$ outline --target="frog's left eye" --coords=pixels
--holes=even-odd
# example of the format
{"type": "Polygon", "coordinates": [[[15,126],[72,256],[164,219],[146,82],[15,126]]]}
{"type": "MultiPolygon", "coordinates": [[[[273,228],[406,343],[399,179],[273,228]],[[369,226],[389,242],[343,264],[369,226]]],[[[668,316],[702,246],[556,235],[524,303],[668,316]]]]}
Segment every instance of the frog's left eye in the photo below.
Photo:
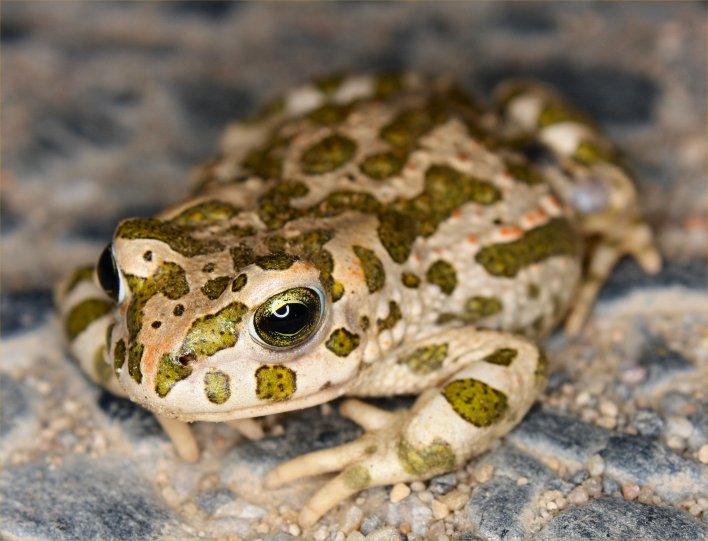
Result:
{"type": "Polygon", "coordinates": [[[112,245],[110,242],[103,251],[97,263],[97,274],[99,282],[104,290],[113,300],[117,301],[119,297],[120,284],[120,280],[117,267],[112,252],[112,245]]]}
{"type": "Polygon", "coordinates": [[[250,330],[253,338],[264,345],[273,348],[289,348],[300,344],[307,340],[317,329],[322,318],[324,305],[322,292],[309,288],[299,287],[281,292],[269,298],[257,309],[253,317],[250,330]]]}

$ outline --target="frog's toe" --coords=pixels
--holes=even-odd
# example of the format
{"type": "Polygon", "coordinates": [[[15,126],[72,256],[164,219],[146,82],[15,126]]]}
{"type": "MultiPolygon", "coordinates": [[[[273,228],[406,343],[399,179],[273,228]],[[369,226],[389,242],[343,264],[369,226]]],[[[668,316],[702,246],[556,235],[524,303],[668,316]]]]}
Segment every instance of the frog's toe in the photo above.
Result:
{"type": "Polygon", "coordinates": [[[355,399],[348,399],[341,404],[339,408],[340,414],[358,424],[367,431],[377,430],[382,428],[391,424],[398,415],[394,412],[387,411],[355,399]]]}
{"type": "Polygon", "coordinates": [[[370,443],[365,436],[351,442],[335,447],[309,453],[302,455],[280,465],[268,473],[265,479],[266,488],[276,488],[301,478],[338,471],[355,461],[365,456],[370,443]]]}

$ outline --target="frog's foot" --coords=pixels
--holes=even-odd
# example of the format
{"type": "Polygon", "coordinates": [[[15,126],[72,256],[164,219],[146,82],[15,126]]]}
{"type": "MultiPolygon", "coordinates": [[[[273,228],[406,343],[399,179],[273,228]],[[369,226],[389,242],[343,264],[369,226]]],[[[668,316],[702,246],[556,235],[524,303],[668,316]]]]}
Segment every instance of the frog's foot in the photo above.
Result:
{"type": "MultiPolygon", "coordinates": [[[[577,335],[580,331],[602,286],[619,259],[625,255],[629,255],[635,258],[644,271],[652,275],[658,272],[661,266],[661,257],[654,243],[651,231],[648,225],[642,219],[636,219],[628,223],[620,223],[615,219],[606,219],[606,230],[600,233],[600,239],[590,251],[587,268],[584,274],[577,298],[571,311],[566,320],[565,327],[566,333],[572,336],[577,335]]],[[[602,228],[603,221],[596,215],[592,228],[597,230],[602,228]]]]}
{"type": "Polygon", "coordinates": [[[397,456],[395,442],[399,440],[404,418],[409,411],[388,412],[357,400],[347,400],[341,405],[340,413],[360,424],[367,432],[357,439],[339,446],[306,454],[278,466],[267,475],[265,482],[267,488],[275,488],[304,477],[340,471],[338,475],[323,486],[310,500],[301,511],[298,522],[304,527],[311,526],[323,515],[342,501],[366,488],[396,483],[411,479],[410,474],[403,469],[397,456]]]}
{"type": "Polygon", "coordinates": [[[187,423],[168,417],[155,414],[156,418],[172,442],[179,457],[186,462],[193,463],[199,460],[200,454],[199,448],[193,433],[191,426],[187,423]]]}
{"type": "Polygon", "coordinates": [[[249,440],[258,440],[264,438],[264,430],[261,424],[258,420],[251,418],[246,418],[229,421],[227,423],[228,425],[238,431],[243,436],[249,440]]]}

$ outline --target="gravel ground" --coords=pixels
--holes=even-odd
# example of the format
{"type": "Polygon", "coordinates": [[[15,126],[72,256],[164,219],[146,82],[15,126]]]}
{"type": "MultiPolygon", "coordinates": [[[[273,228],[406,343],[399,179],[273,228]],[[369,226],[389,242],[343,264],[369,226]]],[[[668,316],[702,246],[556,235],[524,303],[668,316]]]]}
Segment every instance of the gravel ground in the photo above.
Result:
{"type": "MultiPolygon", "coordinates": [[[[708,315],[706,311],[706,2],[559,3],[507,2],[429,3],[5,2],[2,20],[2,176],[0,218],[2,340],[0,442],[1,538],[55,539],[252,538],[279,539],[706,539],[708,520],[708,410],[705,383],[708,370],[708,315]],[[120,217],[149,214],[190,193],[190,172],[214,151],[224,125],[292,85],[331,71],[404,70],[455,74],[464,86],[483,95],[507,76],[532,76],[551,83],[586,110],[619,145],[639,177],[640,195],[667,263],[657,276],[648,277],[629,261],[616,269],[581,337],[571,341],[558,332],[544,343],[551,359],[550,387],[522,423],[490,451],[459,470],[425,482],[370,489],[337,508],[310,530],[302,531],[294,521],[302,502],[324,482],[320,477],[272,492],[261,488],[262,475],[274,465],[298,454],[348,441],[359,429],[337,413],[337,403],[270,419],[264,440],[246,442],[225,425],[196,424],[204,458],[194,466],[179,462],[154,418],[135,405],[102,392],[81,375],[64,353],[50,294],[53,283],[77,264],[95,260],[120,217]]],[[[395,408],[406,401],[382,401],[395,408]]]]}

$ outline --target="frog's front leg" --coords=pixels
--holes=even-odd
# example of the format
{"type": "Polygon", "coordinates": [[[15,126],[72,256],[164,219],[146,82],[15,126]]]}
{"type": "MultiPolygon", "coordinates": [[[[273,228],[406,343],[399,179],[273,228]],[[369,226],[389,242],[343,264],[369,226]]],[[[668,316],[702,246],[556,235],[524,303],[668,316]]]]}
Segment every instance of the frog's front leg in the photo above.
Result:
{"type": "MultiPolygon", "coordinates": [[[[339,411],[363,426],[367,432],[358,439],[340,446],[304,455],[277,467],[266,478],[267,487],[276,487],[302,477],[338,471],[338,475],[318,491],[302,510],[299,520],[303,526],[312,525],[326,512],[351,495],[370,487],[426,479],[457,467],[473,456],[486,450],[490,444],[510,430],[525,414],[545,383],[546,360],[538,347],[517,336],[498,332],[480,331],[467,327],[456,327],[431,337],[425,341],[403,346],[381,368],[387,372],[399,370],[402,377],[384,378],[399,386],[408,372],[408,387],[420,387],[421,382],[429,384],[410,409],[388,412],[357,401],[345,401],[339,411]]],[[[367,377],[352,394],[371,394],[364,386],[367,377]]],[[[400,394],[408,389],[400,387],[380,394],[400,394]]]]}

